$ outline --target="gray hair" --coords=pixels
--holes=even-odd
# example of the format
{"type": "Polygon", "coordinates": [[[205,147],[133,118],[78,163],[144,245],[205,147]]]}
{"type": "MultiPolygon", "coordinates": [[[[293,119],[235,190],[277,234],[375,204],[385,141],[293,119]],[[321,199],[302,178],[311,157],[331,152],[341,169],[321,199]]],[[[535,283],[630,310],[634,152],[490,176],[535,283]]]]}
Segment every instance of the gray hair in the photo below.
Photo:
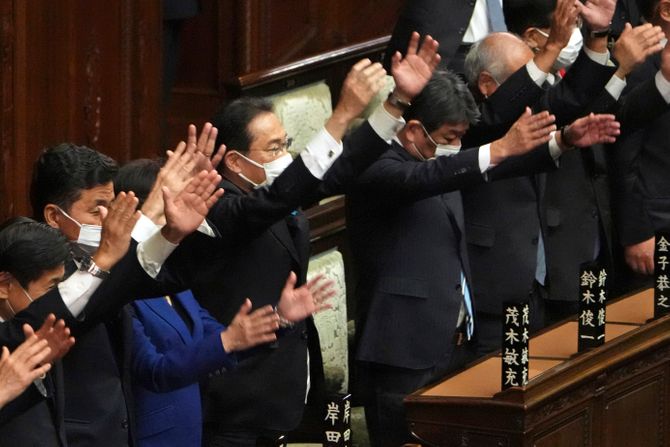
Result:
{"type": "Polygon", "coordinates": [[[499,83],[503,83],[512,73],[508,72],[504,55],[503,45],[500,45],[496,38],[499,33],[494,33],[476,42],[472,45],[465,58],[464,67],[465,75],[469,85],[474,88],[477,87],[479,76],[483,71],[488,71],[495,80],[499,83]]]}

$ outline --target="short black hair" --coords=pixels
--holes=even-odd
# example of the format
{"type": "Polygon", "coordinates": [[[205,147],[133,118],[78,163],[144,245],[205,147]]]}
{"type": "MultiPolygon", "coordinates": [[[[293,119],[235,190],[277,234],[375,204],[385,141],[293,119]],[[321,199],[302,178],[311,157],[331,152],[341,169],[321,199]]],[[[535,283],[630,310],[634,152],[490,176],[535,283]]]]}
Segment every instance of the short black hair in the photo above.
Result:
{"type": "Polygon", "coordinates": [[[508,31],[521,36],[527,29],[532,27],[541,28],[550,28],[552,14],[556,7],[556,0],[504,0],[503,7],[505,21],[508,31]]]}
{"type": "Polygon", "coordinates": [[[54,269],[64,264],[69,256],[68,242],[60,231],[45,224],[25,217],[15,217],[4,222],[0,227],[0,271],[8,272],[17,280],[22,287],[27,288],[29,283],[40,278],[46,271],[54,269]]]}
{"type": "Polygon", "coordinates": [[[52,203],[57,205],[67,212],[75,201],[79,199],[82,191],[113,181],[118,169],[117,163],[111,158],[95,150],[85,146],[78,146],[71,143],[63,143],[44,150],[34,165],[31,189],[31,203],[35,219],[43,222],[43,210],[46,205],[52,203]]]}
{"type": "Polygon", "coordinates": [[[253,136],[249,134],[248,124],[255,118],[264,113],[271,113],[274,111],[272,102],[268,98],[248,96],[239,98],[229,103],[218,112],[212,120],[212,125],[218,129],[217,139],[215,145],[216,152],[223,143],[229,149],[245,153],[248,152],[253,136]]]}
{"type": "Polygon", "coordinates": [[[414,98],[411,105],[404,113],[404,118],[408,121],[412,119],[420,121],[428,132],[432,132],[447,123],[455,123],[466,122],[470,124],[476,123],[479,118],[480,114],[472,94],[459,76],[448,70],[437,70],[434,74],[421,93],[414,98]]]}
{"type": "Polygon", "coordinates": [[[640,13],[649,23],[654,19],[655,11],[660,1],[661,0],[637,0],[637,5],[640,13]]]}
{"type": "Polygon", "coordinates": [[[114,187],[115,195],[122,191],[126,192],[133,191],[139,200],[138,210],[141,207],[152,189],[162,165],[162,160],[150,159],[136,159],[127,163],[120,168],[114,180],[114,187]]]}

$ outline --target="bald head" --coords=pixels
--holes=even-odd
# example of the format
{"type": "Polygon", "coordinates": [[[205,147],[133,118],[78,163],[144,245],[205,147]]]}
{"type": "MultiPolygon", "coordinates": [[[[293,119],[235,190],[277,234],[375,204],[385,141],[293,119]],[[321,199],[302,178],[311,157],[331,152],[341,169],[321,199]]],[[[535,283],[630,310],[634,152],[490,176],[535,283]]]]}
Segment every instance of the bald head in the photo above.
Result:
{"type": "Polygon", "coordinates": [[[468,82],[471,86],[476,88],[483,94],[487,96],[493,93],[497,87],[498,83],[502,83],[510,76],[533,58],[533,53],[525,43],[518,37],[510,33],[492,33],[472,46],[465,59],[465,71],[468,82]],[[481,85],[484,80],[486,85],[481,85]]]}

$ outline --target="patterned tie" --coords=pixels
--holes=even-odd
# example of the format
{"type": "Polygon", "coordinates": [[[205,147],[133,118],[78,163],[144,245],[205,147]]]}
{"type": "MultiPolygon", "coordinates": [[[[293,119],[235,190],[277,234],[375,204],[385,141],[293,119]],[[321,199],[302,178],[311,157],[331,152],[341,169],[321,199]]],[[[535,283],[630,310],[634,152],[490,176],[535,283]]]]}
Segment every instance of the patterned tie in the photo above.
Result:
{"type": "Polygon", "coordinates": [[[545,252],[542,234],[542,231],[540,230],[538,239],[538,243],[537,256],[535,277],[536,281],[542,285],[545,285],[546,277],[546,263],[545,252]]]}
{"type": "Polygon", "coordinates": [[[488,17],[491,32],[504,32],[508,30],[505,23],[501,0],[486,0],[488,17]]]}

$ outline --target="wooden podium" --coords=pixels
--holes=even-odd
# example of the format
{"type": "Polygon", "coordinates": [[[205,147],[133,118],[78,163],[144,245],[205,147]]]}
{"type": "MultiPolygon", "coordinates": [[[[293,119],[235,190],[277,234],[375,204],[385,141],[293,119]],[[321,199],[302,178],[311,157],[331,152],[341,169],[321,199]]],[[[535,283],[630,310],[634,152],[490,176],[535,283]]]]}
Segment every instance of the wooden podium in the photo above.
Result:
{"type": "Polygon", "coordinates": [[[614,446],[629,447],[670,446],[669,420],[670,416],[670,315],[653,322],[653,290],[648,290],[607,305],[606,342],[603,346],[581,354],[577,354],[577,321],[562,323],[530,339],[530,381],[526,387],[509,389],[501,393],[501,356],[495,354],[436,384],[417,391],[405,399],[410,429],[425,446],[539,447],[614,446]]]}

